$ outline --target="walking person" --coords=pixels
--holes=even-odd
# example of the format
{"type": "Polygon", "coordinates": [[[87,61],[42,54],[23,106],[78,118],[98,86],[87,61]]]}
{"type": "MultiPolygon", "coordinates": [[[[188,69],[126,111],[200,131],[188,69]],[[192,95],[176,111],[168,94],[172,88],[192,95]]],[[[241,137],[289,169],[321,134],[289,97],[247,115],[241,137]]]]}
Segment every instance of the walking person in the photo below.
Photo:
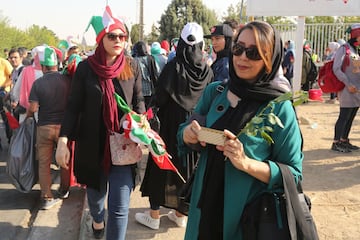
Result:
{"type": "MultiPolygon", "coordinates": [[[[31,53],[33,58],[32,64],[29,66],[25,66],[18,78],[11,91],[10,96],[11,101],[12,105],[15,109],[21,110],[19,113],[19,123],[23,122],[26,116],[26,110],[29,106],[29,102],[28,100],[30,93],[31,88],[34,81],[44,75],[43,73],[39,59],[39,52],[43,52],[45,47],[43,44],[32,49],[31,53]]],[[[37,113],[35,113],[35,118],[37,121],[37,113]]]]}
{"type": "Polygon", "coordinates": [[[282,64],[284,75],[288,80],[291,85],[293,85],[294,68],[295,56],[295,42],[291,40],[288,40],[287,43],[288,43],[287,45],[283,63],[282,64]]]}
{"type": "Polygon", "coordinates": [[[214,74],[214,81],[223,81],[225,82],[229,80],[229,57],[231,49],[232,44],[233,32],[231,27],[227,24],[222,24],[214,26],[210,29],[210,35],[205,35],[204,38],[210,38],[211,40],[213,50],[216,55],[215,61],[211,64],[211,68],[214,74]]]}
{"type": "MultiPolygon", "coordinates": [[[[9,144],[10,142],[12,131],[8,123],[8,119],[7,119],[4,107],[4,102],[8,95],[12,85],[11,78],[11,74],[13,70],[13,68],[9,61],[3,58],[0,58],[0,115],[5,126],[6,136],[9,144]]],[[[0,141],[0,150],[2,149],[2,145],[0,141]]]]}
{"type": "Polygon", "coordinates": [[[13,68],[13,70],[11,74],[12,84],[14,85],[16,82],[24,66],[22,62],[23,58],[23,57],[20,52],[19,49],[14,48],[9,51],[9,60],[13,68]]]}
{"type": "Polygon", "coordinates": [[[9,60],[13,68],[13,70],[11,75],[12,83],[12,87],[8,96],[8,98],[12,112],[15,118],[19,121],[19,115],[22,114],[26,113],[26,109],[25,109],[18,105],[18,102],[16,102],[12,101],[11,97],[13,94],[14,87],[19,78],[22,71],[24,67],[23,63],[23,54],[20,50],[20,48],[14,48],[9,51],[9,60]]]}
{"type": "Polygon", "coordinates": [[[359,149],[359,147],[350,143],[349,136],[354,119],[358,111],[360,104],[360,72],[358,63],[360,60],[358,45],[360,44],[360,23],[357,23],[350,26],[347,32],[350,33],[350,37],[346,44],[348,45],[351,54],[346,54],[346,48],[344,44],[340,47],[338,49],[335,54],[333,67],[333,71],[337,78],[345,84],[344,89],[338,92],[338,97],[340,108],[339,116],[336,122],[334,137],[331,149],[338,152],[347,153],[359,149]]]}
{"type": "Polygon", "coordinates": [[[318,71],[316,66],[315,63],[317,59],[317,56],[313,50],[312,50],[310,41],[306,40],[304,40],[303,47],[302,69],[301,82],[301,89],[304,91],[309,91],[312,87],[313,84],[317,78],[318,74],[318,71]]]}
{"type": "MultiPolygon", "coordinates": [[[[58,196],[54,196],[51,189],[52,182],[51,173],[51,164],[58,139],[61,125],[63,118],[66,105],[66,96],[68,95],[70,87],[70,80],[59,72],[57,66],[58,62],[55,50],[49,47],[44,47],[42,52],[39,53],[41,67],[44,75],[35,81],[31,88],[29,99],[30,106],[27,110],[27,117],[33,117],[35,112],[38,112],[38,117],[36,133],[36,158],[39,163],[39,180],[41,192],[41,209],[45,210],[49,209],[60,202],[61,198],[66,198],[66,195],[58,196]]],[[[61,168],[61,180],[60,189],[63,185],[68,186],[68,179],[69,173],[67,169],[61,168]]]]}
{"type": "Polygon", "coordinates": [[[151,48],[150,51],[152,56],[154,57],[156,64],[158,72],[161,73],[166,63],[168,62],[168,58],[164,53],[165,50],[161,48],[161,46],[159,42],[154,42],[151,44],[151,48]]]}
{"type": "Polygon", "coordinates": [[[90,213],[93,219],[92,224],[93,237],[100,239],[105,235],[105,201],[107,194],[108,218],[106,224],[106,240],[124,240],[128,222],[130,195],[134,187],[136,164],[120,166],[112,164],[110,152],[109,139],[111,132],[123,132],[121,119],[125,115],[116,104],[114,93],[119,94],[136,113],[144,113],[145,109],[141,81],[141,73],[135,61],[129,56],[125,56],[126,41],[129,35],[123,22],[112,15],[111,8],[107,6],[103,16],[93,16],[88,27],[92,25],[96,33],[97,46],[94,54],[79,63],[73,78],[65,115],[60,133],[56,155],[56,160],[59,165],[65,168],[69,168],[70,154],[67,146],[68,140],[75,140],[74,172],[78,183],[86,185],[87,197],[90,213]]]}
{"type": "Polygon", "coordinates": [[[142,89],[145,102],[146,109],[148,109],[151,97],[154,93],[155,89],[154,88],[159,74],[154,57],[149,54],[147,50],[147,46],[144,41],[140,41],[136,43],[135,44],[133,48],[133,56],[134,58],[137,62],[141,70],[142,78],[142,89]]]}
{"type": "MultiPolygon", "coordinates": [[[[276,162],[287,164],[297,180],[302,178],[302,166],[303,154],[301,149],[302,139],[300,130],[292,104],[289,100],[273,104],[270,111],[282,120],[283,128],[274,125],[270,134],[274,142],[270,144],[258,133],[254,135],[238,134],[250,120],[272,100],[283,94],[291,91],[289,82],[282,74],[283,45],[278,32],[268,23],[261,21],[256,21],[248,23],[240,29],[235,39],[229,61],[230,79],[221,93],[213,94],[218,91],[220,82],[214,82],[207,87],[197,105],[195,113],[206,116],[206,126],[220,131],[225,135],[224,145],[215,145],[203,143],[193,184],[185,240],[200,240],[243,239],[243,230],[241,226],[241,219],[245,205],[253,201],[264,193],[284,192],[280,169],[276,162]]],[[[198,134],[203,129],[197,120],[183,124],[179,127],[178,136],[178,147],[180,154],[189,151],[190,145],[199,143],[198,134]]],[[[266,127],[270,123],[265,120],[260,126],[266,127]]],[[[270,212],[276,213],[274,205],[270,212]]]]}
{"type": "MultiPolygon", "coordinates": [[[[181,33],[174,59],[166,64],[159,77],[156,89],[155,104],[158,109],[158,115],[160,122],[160,130],[159,134],[165,143],[167,152],[172,156],[171,160],[184,178],[188,178],[192,170],[197,159],[197,152],[192,152],[181,157],[178,156],[176,135],[179,124],[185,121],[194,109],[196,104],[204,89],[213,79],[213,74],[210,68],[203,60],[203,55],[202,51],[204,46],[203,35],[203,30],[201,26],[193,21],[185,25],[181,33]]],[[[151,155],[148,160],[143,181],[140,189],[143,197],[149,197],[150,211],[135,214],[136,221],[152,229],[159,229],[160,223],[160,206],[172,209],[168,214],[168,218],[180,227],[186,227],[186,216],[183,215],[184,209],[179,200],[178,195],[184,184],[176,173],[162,170],[152,161],[151,155]]]]}

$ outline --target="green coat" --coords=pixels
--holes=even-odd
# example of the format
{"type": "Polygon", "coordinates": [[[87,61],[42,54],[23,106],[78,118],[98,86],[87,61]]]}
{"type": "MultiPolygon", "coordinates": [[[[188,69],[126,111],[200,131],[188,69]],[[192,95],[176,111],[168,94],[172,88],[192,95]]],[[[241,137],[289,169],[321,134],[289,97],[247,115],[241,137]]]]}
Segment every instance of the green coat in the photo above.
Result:
{"type": "MultiPolygon", "coordinates": [[[[270,134],[275,143],[271,146],[260,136],[248,136],[244,134],[240,135],[239,139],[243,144],[247,156],[260,161],[265,161],[269,163],[271,171],[271,175],[269,184],[265,184],[255,179],[246,173],[239,170],[234,167],[229,160],[225,164],[224,209],[224,234],[223,239],[227,240],[238,239],[242,239],[242,234],[240,226],[240,220],[245,205],[255,197],[265,191],[279,190],[282,191],[282,180],[280,171],[274,161],[282,162],[289,165],[292,172],[297,180],[302,178],[302,168],[303,154],[301,149],[302,143],[302,139],[295,112],[290,101],[286,101],[275,105],[274,112],[282,121],[284,129],[274,125],[274,132],[270,134]]],[[[215,81],[206,88],[199,102],[195,111],[202,115],[207,115],[206,120],[206,126],[209,127],[226,112],[230,104],[226,97],[228,89],[226,87],[223,92],[218,93],[216,89],[220,83],[215,81]],[[220,104],[224,107],[223,111],[219,111],[220,104]]],[[[196,207],[200,197],[205,169],[207,160],[207,147],[202,150],[194,182],[185,237],[186,240],[196,240],[198,236],[198,227],[200,220],[200,210],[196,207]]],[[[182,136],[186,123],[180,125],[178,133],[179,153],[182,154],[190,150],[188,146],[184,144],[182,136]]],[[[270,127],[270,122],[265,124],[270,127]]]]}

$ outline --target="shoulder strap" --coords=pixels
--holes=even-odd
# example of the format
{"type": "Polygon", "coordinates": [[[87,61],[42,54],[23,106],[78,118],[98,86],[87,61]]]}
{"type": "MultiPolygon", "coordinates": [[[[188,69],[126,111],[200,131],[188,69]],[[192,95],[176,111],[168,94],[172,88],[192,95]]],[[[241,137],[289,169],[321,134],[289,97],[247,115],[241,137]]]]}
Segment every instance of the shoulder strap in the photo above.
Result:
{"type": "Polygon", "coordinates": [[[289,229],[290,229],[291,239],[297,239],[297,224],[305,239],[318,240],[318,236],[314,236],[314,231],[311,230],[309,225],[306,221],[307,218],[311,217],[308,207],[302,207],[299,197],[299,193],[297,189],[295,184],[294,177],[287,165],[277,162],[278,167],[279,166],[282,176],[287,205],[287,213],[289,229]]]}
{"type": "Polygon", "coordinates": [[[21,66],[19,69],[18,73],[18,77],[20,75],[24,67],[25,66],[21,66]]]}

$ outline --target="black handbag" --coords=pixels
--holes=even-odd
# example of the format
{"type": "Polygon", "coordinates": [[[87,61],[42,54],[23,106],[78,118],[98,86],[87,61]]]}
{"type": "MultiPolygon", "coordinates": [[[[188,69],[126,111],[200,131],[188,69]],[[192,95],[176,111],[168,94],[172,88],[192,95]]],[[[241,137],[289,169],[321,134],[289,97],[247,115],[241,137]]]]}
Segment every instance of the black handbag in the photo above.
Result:
{"type": "Polygon", "coordinates": [[[298,240],[319,240],[315,223],[310,212],[311,206],[311,200],[302,192],[301,183],[299,183],[299,188],[296,187],[293,175],[286,164],[277,163],[281,171],[284,185],[284,193],[265,193],[256,198],[255,200],[245,206],[241,220],[241,224],[244,240],[298,240]]]}
{"type": "Polygon", "coordinates": [[[243,240],[287,240],[291,239],[287,220],[286,209],[286,202],[284,194],[278,193],[268,193],[268,192],[261,195],[245,206],[241,219],[241,224],[243,235],[243,240]]]}

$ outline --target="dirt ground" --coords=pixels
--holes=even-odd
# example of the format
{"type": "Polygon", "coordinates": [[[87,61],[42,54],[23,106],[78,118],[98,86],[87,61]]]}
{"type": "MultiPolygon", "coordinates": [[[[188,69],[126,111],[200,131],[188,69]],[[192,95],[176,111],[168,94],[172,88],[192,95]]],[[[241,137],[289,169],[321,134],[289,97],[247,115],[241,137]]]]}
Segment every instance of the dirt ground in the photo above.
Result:
{"type": "MultiPolygon", "coordinates": [[[[303,184],[304,192],[312,199],[312,213],[316,223],[319,234],[320,240],[360,240],[360,151],[348,153],[338,153],[330,150],[331,145],[334,133],[334,125],[337,119],[339,111],[339,105],[323,102],[307,102],[309,103],[296,107],[304,139],[304,153],[305,157],[303,165],[303,171],[304,179],[303,184]]],[[[354,120],[352,129],[349,137],[352,144],[360,146],[360,119],[358,115],[354,120]]],[[[324,100],[328,100],[328,96],[324,96],[324,100]]]]}

